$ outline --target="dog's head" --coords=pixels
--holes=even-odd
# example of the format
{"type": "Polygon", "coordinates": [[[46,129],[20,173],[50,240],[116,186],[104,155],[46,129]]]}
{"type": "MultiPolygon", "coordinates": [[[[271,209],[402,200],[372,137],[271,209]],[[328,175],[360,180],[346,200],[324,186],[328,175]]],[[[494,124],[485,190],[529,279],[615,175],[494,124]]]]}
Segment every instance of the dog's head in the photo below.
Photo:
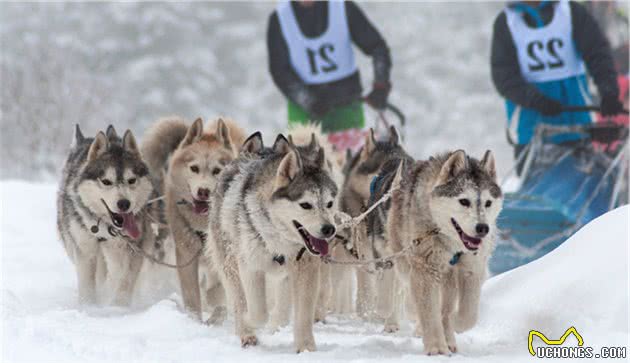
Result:
{"type": "Polygon", "coordinates": [[[481,160],[468,157],[463,150],[459,150],[442,157],[443,162],[435,180],[429,200],[430,211],[433,219],[442,233],[448,236],[453,249],[460,249],[474,252],[481,248],[484,240],[493,241],[496,230],[496,219],[502,207],[502,192],[498,185],[494,158],[491,151],[487,151],[481,160]]]}
{"type": "Polygon", "coordinates": [[[175,189],[178,199],[188,202],[195,214],[208,215],[210,195],[218,182],[220,174],[227,164],[235,158],[237,153],[228,126],[221,118],[216,123],[216,129],[204,133],[202,119],[198,118],[189,128],[184,138],[172,157],[169,169],[170,187],[175,189]]]}
{"type": "Polygon", "coordinates": [[[317,146],[301,148],[292,147],[282,159],[276,172],[271,200],[270,215],[272,222],[282,224],[284,230],[291,234],[290,239],[303,246],[313,255],[328,255],[328,243],[333,239],[336,233],[336,228],[334,224],[334,215],[338,207],[336,202],[337,186],[333,180],[326,166],[325,152],[323,148],[317,146]]]}
{"type": "Polygon", "coordinates": [[[370,184],[372,180],[379,172],[382,166],[391,159],[400,159],[408,157],[406,153],[399,142],[399,137],[395,128],[392,125],[389,130],[389,135],[387,139],[379,141],[375,139],[373,128],[366,137],[364,145],[357,155],[349,159],[344,169],[346,176],[346,185],[350,187],[365,199],[369,198],[370,194],[370,184]]]}
{"type": "Polygon", "coordinates": [[[103,220],[110,221],[112,225],[124,231],[125,234],[134,239],[138,239],[142,233],[138,214],[145,206],[153,190],[147,167],[142,159],[135,139],[131,131],[127,130],[121,140],[118,136],[114,128],[109,126],[106,133],[99,132],[93,140],[87,152],[86,162],[82,169],[78,184],[76,186],[76,192],[82,203],[93,213],[103,220]]]}

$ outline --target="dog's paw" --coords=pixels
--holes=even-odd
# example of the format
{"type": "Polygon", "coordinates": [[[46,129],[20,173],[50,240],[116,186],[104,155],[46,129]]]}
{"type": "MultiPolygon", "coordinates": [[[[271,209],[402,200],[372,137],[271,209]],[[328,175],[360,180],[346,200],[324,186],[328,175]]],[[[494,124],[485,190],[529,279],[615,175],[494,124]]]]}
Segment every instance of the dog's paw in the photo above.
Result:
{"type": "Polygon", "coordinates": [[[448,349],[453,353],[457,353],[457,347],[455,343],[451,343],[453,344],[448,344],[448,349]]]}
{"type": "Polygon", "coordinates": [[[258,341],[256,336],[254,335],[244,335],[246,336],[241,336],[241,344],[242,348],[246,348],[250,346],[254,346],[258,345],[258,341]]]}
{"type": "Polygon", "coordinates": [[[212,314],[209,318],[205,323],[207,325],[222,325],[225,320],[227,317],[227,311],[226,307],[221,306],[217,306],[214,310],[212,314]]]}
{"type": "Polygon", "coordinates": [[[314,342],[310,342],[308,343],[302,344],[297,346],[296,349],[296,353],[309,352],[314,352],[317,350],[314,342]]]}
{"type": "Polygon", "coordinates": [[[384,325],[384,332],[387,333],[394,333],[400,330],[399,325],[400,324],[394,323],[389,323],[384,325]]]}
{"type": "Polygon", "coordinates": [[[447,342],[442,341],[442,342],[429,343],[425,344],[424,350],[425,354],[430,355],[446,355],[450,354],[450,351],[446,343],[447,342]]]}

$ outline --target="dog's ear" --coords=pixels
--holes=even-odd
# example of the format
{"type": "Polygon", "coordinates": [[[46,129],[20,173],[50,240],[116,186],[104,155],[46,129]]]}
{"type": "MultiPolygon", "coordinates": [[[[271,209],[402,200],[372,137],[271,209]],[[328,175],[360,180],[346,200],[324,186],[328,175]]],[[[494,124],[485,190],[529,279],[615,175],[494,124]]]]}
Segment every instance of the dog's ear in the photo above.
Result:
{"type": "Polygon", "coordinates": [[[495,160],[492,151],[488,150],[487,150],[484,155],[480,163],[481,168],[496,182],[497,175],[496,172],[495,160]]]}
{"type": "MultiPolygon", "coordinates": [[[[325,152],[323,147],[319,147],[317,153],[315,160],[315,164],[318,168],[322,169],[324,168],[324,164],[326,160],[325,157],[325,152]]],[[[332,166],[329,167],[332,168],[332,166]]]]}
{"type": "Polygon", "coordinates": [[[74,148],[85,140],[85,138],[80,128],[79,124],[75,124],[74,134],[73,137],[71,145],[71,148],[74,148]]]}
{"type": "Polygon", "coordinates": [[[96,159],[100,156],[106,152],[109,146],[109,142],[107,137],[101,130],[96,136],[91,145],[88,152],[87,158],[88,162],[90,162],[96,159]]]}
{"type": "Polygon", "coordinates": [[[217,122],[217,135],[216,135],[219,142],[227,149],[231,150],[233,149],[232,144],[233,146],[232,140],[230,135],[230,131],[225,122],[222,118],[219,118],[217,122]]]}
{"type": "Polygon", "coordinates": [[[440,185],[445,183],[453,177],[457,175],[466,168],[467,162],[467,158],[465,152],[462,150],[454,151],[443,165],[438,176],[436,185],[440,185]]]}
{"type": "Polygon", "coordinates": [[[371,153],[375,150],[376,146],[376,140],[374,135],[374,131],[371,127],[369,131],[370,132],[366,136],[365,142],[361,153],[361,158],[364,160],[368,158],[371,153]]]}
{"type": "Polygon", "coordinates": [[[110,142],[114,140],[118,139],[118,135],[113,125],[109,124],[107,128],[106,133],[107,138],[110,142]]]}
{"type": "Polygon", "coordinates": [[[123,137],[123,149],[135,155],[140,156],[140,152],[135,138],[133,134],[130,130],[126,130],[126,131],[123,137]]]}
{"type": "Polygon", "coordinates": [[[392,182],[392,187],[391,189],[399,188],[403,179],[405,167],[406,167],[404,159],[401,159],[397,168],[396,173],[392,182]]]}
{"type": "Polygon", "coordinates": [[[203,121],[201,118],[197,118],[189,128],[182,142],[182,146],[192,144],[200,139],[203,132],[203,121]]]}
{"type": "Polygon", "coordinates": [[[283,155],[289,152],[291,147],[290,146],[290,142],[282,134],[278,134],[278,135],[272,147],[274,153],[281,155],[283,155]]]}
{"type": "Polygon", "coordinates": [[[399,144],[399,136],[397,131],[395,127],[393,125],[389,127],[389,142],[390,144],[395,146],[399,144]]]}
{"type": "Polygon", "coordinates": [[[318,140],[317,139],[315,133],[311,133],[311,138],[308,148],[311,151],[316,150],[319,146],[318,140]]]}
{"type": "Polygon", "coordinates": [[[296,177],[301,170],[302,166],[300,157],[298,151],[295,149],[291,149],[284,157],[280,163],[278,167],[274,184],[274,191],[284,187],[288,186],[296,177]]]}
{"type": "Polygon", "coordinates": [[[264,146],[261,132],[258,131],[248,137],[245,141],[241,147],[240,152],[251,153],[258,153],[263,150],[264,146]]]}

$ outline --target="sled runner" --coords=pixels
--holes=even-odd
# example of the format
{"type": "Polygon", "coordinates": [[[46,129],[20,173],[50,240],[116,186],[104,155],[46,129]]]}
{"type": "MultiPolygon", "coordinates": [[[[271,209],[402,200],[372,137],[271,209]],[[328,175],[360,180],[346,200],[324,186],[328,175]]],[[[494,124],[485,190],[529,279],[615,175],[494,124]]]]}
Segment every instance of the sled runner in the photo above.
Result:
{"type": "MultiPolygon", "coordinates": [[[[570,126],[540,125],[522,157],[524,163],[520,186],[516,192],[506,193],[503,209],[498,220],[500,231],[499,242],[490,263],[491,272],[495,274],[512,269],[542,256],[556,248],[585,224],[608,211],[628,202],[628,126],[611,123],[599,123],[586,125],[570,126]],[[551,143],[549,139],[555,136],[568,134],[575,135],[577,140],[561,144],[551,143]]],[[[594,109],[588,108],[567,108],[565,112],[590,111],[594,109]]]]}

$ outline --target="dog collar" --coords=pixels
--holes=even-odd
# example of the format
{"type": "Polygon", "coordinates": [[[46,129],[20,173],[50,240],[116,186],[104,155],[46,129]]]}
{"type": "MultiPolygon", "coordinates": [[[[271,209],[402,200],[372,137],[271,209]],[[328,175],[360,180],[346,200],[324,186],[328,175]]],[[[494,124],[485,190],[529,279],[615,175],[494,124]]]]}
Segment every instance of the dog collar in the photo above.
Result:
{"type": "Polygon", "coordinates": [[[464,252],[460,251],[456,253],[455,253],[449,262],[450,265],[452,266],[456,265],[459,261],[461,256],[463,253],[464,252]]]}

